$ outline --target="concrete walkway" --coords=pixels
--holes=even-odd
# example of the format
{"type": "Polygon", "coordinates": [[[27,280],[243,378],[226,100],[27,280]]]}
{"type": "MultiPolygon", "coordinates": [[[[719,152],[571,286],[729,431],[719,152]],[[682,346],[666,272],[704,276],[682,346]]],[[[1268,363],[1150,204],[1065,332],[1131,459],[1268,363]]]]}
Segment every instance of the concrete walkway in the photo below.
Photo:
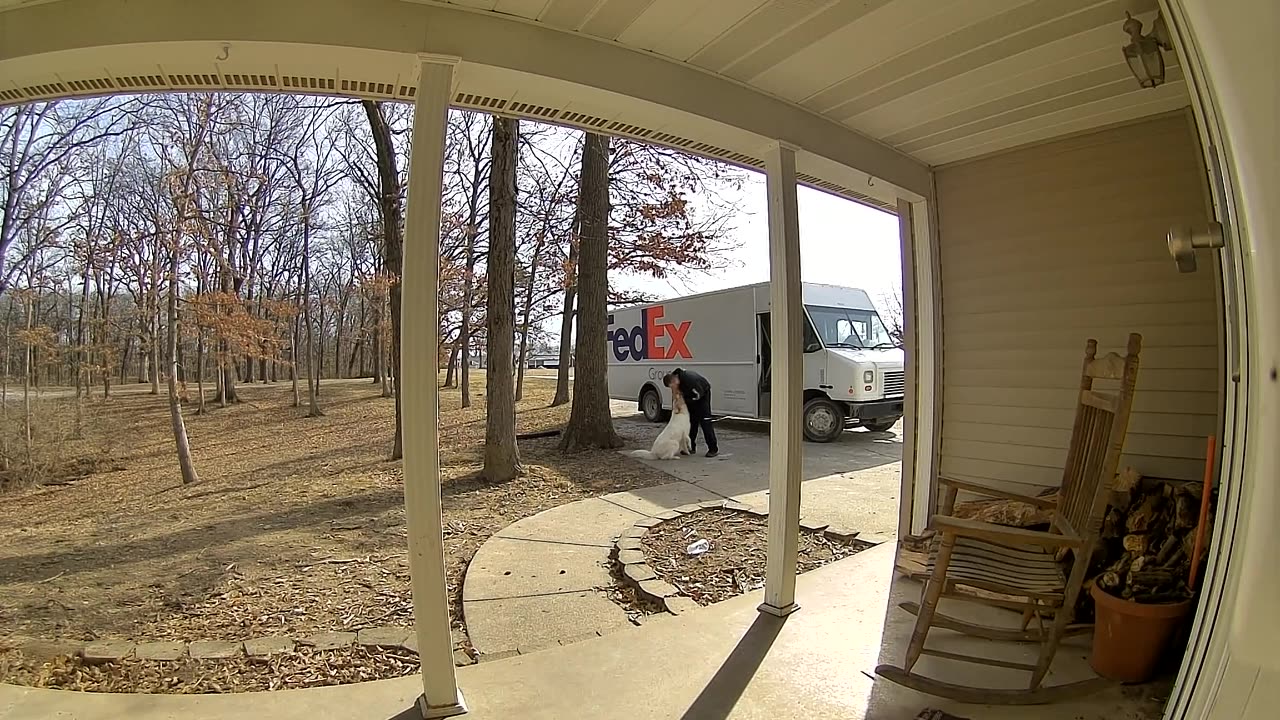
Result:
{"type": "MultiPolygon", "coordinates": [[[[609,554],[617,535],[640,519],[687,504],[728,497],[756,507],[767,508],[768,443],[766,425],[726,425],[718,429],[722,454],[716,460],[697,457],[647,463],[680,479],[673,483],[569,503],[521,520],[503,529],[479,548],[466,573],[462,598],[469,636],[482,661],[568,644],[631,627],[626,612],[599,590],[615,584],[608,571],[609,554]]],[[[896,526],[900,443],[893,434],[856,432],[831,445],[806,446],[802,514],[884,538],[892,537],[896,526]]],[[[650,442],[661,428],[629,418],[618,418],[619,430],[638,447],[650,442]]]]}

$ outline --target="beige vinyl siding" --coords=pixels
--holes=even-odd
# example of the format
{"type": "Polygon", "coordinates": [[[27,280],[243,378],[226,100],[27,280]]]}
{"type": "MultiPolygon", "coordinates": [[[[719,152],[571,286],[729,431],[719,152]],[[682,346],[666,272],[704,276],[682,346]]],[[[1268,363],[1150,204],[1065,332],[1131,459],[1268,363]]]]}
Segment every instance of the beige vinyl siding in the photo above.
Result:
{"type": "Polygon", "coordinates": [[[1206,221],[1204,181],[1191,128],[1185,116],[1177,114],[939,169],[937,175],[943,326],[943,409],[941,473],[1026,492],[1059,485],[1073,418],[1085,340],[1096,337],[1102,352],[1123,351],[1128,332],[1142,332],[1144,342],[1138,386],[1122,463],[1154,476],[1197,480],[1202,472],[1205,436],[1217,430],[1219,355],[1215,274],[1209,254],[1202,254],[1199,273],[1178,274],[1163,240],[1171,223],[1206,221]]]}

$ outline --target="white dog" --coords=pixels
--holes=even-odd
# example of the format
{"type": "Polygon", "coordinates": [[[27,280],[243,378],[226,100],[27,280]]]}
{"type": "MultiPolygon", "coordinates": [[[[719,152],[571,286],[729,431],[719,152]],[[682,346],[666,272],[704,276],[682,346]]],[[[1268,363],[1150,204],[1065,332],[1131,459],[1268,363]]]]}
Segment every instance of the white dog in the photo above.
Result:
{"type": "Polygon", "coordinates": [[[634,457],[653,460],[669,460],[677,458],[680,454],[691,452],[690,430],[691,426],[690,416],[678,387],[672,388],[673,400],[672,414],[668,423],[653,443],[651,450],[637,450],[630,453],[634,457]]]}

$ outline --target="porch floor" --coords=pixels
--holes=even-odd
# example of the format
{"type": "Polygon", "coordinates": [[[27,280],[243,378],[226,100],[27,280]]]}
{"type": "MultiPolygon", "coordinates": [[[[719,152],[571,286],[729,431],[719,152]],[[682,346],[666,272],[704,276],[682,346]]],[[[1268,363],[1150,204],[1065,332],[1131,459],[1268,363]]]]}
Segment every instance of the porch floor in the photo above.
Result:
{"type": "MultiPolygon", "coordinates": [[[[941,709],[970,720],[999,720],[1033,716],[1046,720],[1142,720],[1160,716],[1161,701],[1146,688],[1113,688],[1067,703],[1033,708],[960,705],[905,689],[874,676],[878,662],[900,662],[914,619],[896,607],[898,601],[919,597],[919,584],[903,581],[890,582],[895,546],[886,544],[799,577],[799,612],[782,621],[757,613],[758,592],[678,617],[665,618],[599,639],[460,669],[459,680],[474,720],[593,718],[770,719],[912,720],[924,708],[941,709]]],[[[91,694],[0,686],[0,718],[155,719],[166,718],[272,718],[276,720],[359,718],[408,720],[417,716],[410,706],[421,687],[416,677],[330,688],[217,696],[121,695],[91,694]]],[[[977,685],[1019,687],[1027,674],[923,657],[918,670],[943,680],[977,685]]],[[[936,630],[929,645],[960,652],[1033,660],[1033,647],[976,640],[936,630]]],[[[1088,637],[1071,640],[1060,650],[1048,682],[1058,684],[1088,677],[1088,637]]],[[[968,618],[985,609],[958,602],[948,611],[968,618]]],[[[991,609],[998,622],[1017,622],[1013,614],[991,609]]]]}

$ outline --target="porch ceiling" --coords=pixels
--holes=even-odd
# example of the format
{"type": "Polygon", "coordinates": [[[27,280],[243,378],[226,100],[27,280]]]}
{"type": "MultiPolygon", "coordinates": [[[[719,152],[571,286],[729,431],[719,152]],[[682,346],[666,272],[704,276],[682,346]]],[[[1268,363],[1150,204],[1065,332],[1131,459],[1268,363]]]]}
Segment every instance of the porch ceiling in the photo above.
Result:
{"type": "Polygon", "coordinates": [[[1189,97],[1176,59],[1169,53],[1168,83],[1154,91],[1138,88],[1119,51],[1127,39],[1121,28],[1127,10],[1144,20],[1149,30],[1158,0],[679,0],[445,0],[450,4],[480,11],[513,15],[556,29],[588,35],[657,54],[741,82],[809,109],[935,166],[1049,138],[1158,113],[1186,105],[1189,97]]]}
{"type": "Polygon", "coordinates": [[[440,52],[461,58],[454,104],[648,140],[759,169],[766,142],[780,140],[797,146],[800,182],[892,211],[899,197],[918,199],[930,193],[927,168],[1188,105],[1187,91],[1173,54],[1166,85],[1141,91],[1122,61],[1124,11],[1152,20],[1157,0],[392,0],[221,0],[217,3],[186,3],[167,0],[0,0],[0,104],[78,95],[147,91],[282,90],[410,101],[417,74],[413,52],[440,52]]]}

